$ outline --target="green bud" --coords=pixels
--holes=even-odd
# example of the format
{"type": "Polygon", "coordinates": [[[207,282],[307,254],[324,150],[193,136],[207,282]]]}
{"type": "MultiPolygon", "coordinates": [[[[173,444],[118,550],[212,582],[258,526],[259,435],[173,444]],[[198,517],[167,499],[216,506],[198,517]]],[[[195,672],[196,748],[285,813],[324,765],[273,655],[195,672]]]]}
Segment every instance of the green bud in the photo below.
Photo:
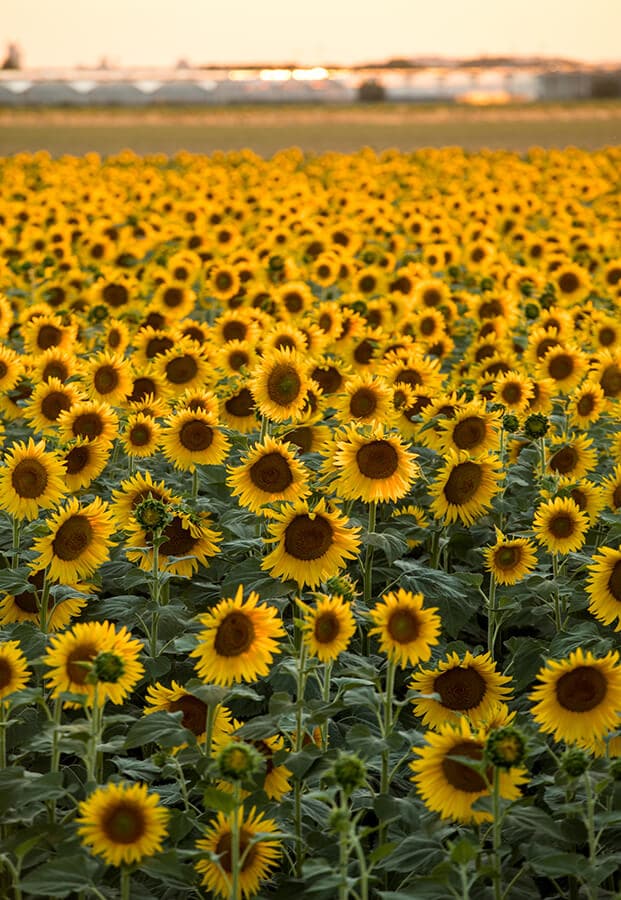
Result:
{"type": "Polygon", "coordinates": [[[527,303],[524,308],[524,312],[527,319],[532,320],[536,319],[540,313],[540,309],[538,305],[534,303],[527,303]]]}
{"type": "Polygon", "coordinates": [[[507,770],[519,765],[524,761],[526,750],[526,743],[523,734],[516,728],[510,725],[493,730],[489,735],[485,745],[485,756],[496,767],[507,770]]]}
{"type": "Polygon", "coordinates": [[[339,809],[334,809],[331,813],[328,820],[328,826],[330,831],[337,834],[346,833],[349,829],[349,817],[346,811],[339,809]]]}
{"type": "Polygon", "coordinates": [[[519,429],[519,420],[515,415],[511,414],[506,414],[503,419],[503,426],[505,430],[510,433],[516,433],[519,429]]]}
{"type": "Polygon", "coordinates": [[[118,655],[112,652],[105,652],[97,655],[93,663],[93,672],[97,681],[108,683],[117,683],[125,671],[125,667],[123,659],[118,655]]]}
{"type": "Polygon", "coordinates": [[[91,308],[88,315],[89,321],[95,323],[104,321],[109,315],[109,311],[107,307],[102,304],[98,304],[91,308]]]}
{"type": "Polygon", "coordinates": [[[134,516],[141,527],[150,532],[156,531],[160,531],[171,521],[171,517],[167,507],[162,501],[151,497],[148,497],[140,502],[136,507],[134,511],[134,516]]]}
{"type": "Polygon", "coordinates": [[[363,761],[358,757],[353,754],[342,754],[335,762],[333,768],[333,775],[337,783],[341,788],[345,794],[350,795],[355,790],[363,786],[366,780],[366,767],[363,761]]]}
{"type": "Polygon", "coordinates": [[[494,282],[492,278],[486,276],[481,279],[480,285],[481,291],[488,291],[494,289],[494,282]]]}
{"type": "Polygon", "coordinates": [[[330,578],[327,582],[327,593],[330,595],[341,595],[345,601],[353,603],[358,595],[357,587],[357,583],[353,581],[349,575],[343,575],[330,578]]]}
{"type": "Polygon", "coordinates": [[[230,781],[240,781],[249,779],[260,770],[264,760],[261,755],[252,745],[239,741],[233,741],[221,750],[216,759],[216,764],[221,777],[230,781]]]}
{"type": "Polygon", "coordinates": [[[549,422],[546,416],[540,413],[536,413],[530,415],[526,420],[524,427],[524,431],[527,436],[532,439],[545,436],[549,428],[549,422]]]}
{"type": "Polygon", "coordinates": [[[586,772],[590,766],[591,760],[587,752],[578,747],[573,747],[567,749],[563,754],[561,758],[561,769],[571,778],[577,778],[586,772]]]}

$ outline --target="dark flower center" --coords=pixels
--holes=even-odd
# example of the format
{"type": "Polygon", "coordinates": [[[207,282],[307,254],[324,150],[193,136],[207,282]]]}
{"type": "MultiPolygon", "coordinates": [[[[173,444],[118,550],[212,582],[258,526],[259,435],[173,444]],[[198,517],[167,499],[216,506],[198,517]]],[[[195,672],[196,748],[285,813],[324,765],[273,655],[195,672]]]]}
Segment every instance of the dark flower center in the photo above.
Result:
{"type": "Polygon", "coordinates": [[[41,402],[41,411],[44,417],[49,421],[56,421],[61,412],[70,408],[71,403],[68,397],[63,393],[59,391],[52,391],[43,398],[41,402]]]}
{"type": "Polygon", "coordinates": [[[43,494],[48,483],[48,473],[44,466],[38,461],[34,459],[25,459],[18,463],[11,474],[11,480],[13,488],[18,496],[27,499],[33,499],[39,497],[43,494]]]}
{"type": "Polygon", "coordinates": [[[443,490],[447,501],[453,505],[464,505],[474,497],[481,484],[483,475],[481,467],[477,464],[471,461],[467,461],[457,465],[451,472],[443,490]]]}
{"type": "Polygon", "coordinates": [[[183,715],[182,714],[181,725],[197,736],[204,734],[206,727],[207,705],[197,698],[191,695],[183,695],[185,696],[171,702],[169,708],[170,712],[182,711],[183,715]]]}
{"type": "Polygon", "coordinates": [[[119,383],[119,374],[113,366],[109,365],[102,365],[96,372],[94,378],[94,386],[98,393],[104,395],[109,393],[115,390],[119,383]]]}
{"type": "Polygon", "coordinates": [[[322,644],[329,644],[336,640],[340,631],[340,625],[338,617],[331,611],[326,611],[316,617],[314,627],[314,637],[317,643],[322,644]]]}
{"type": "Polygon", "coordinates": [[[562,475],[572,472],[576,467],[579,460],[579,456],[576,450],[570,446],[566,446],[556,452],[550,460],[549,464],[552,471],[560,473],[562,475]]]}
{"type": "Polygon", "coordinates": [[[251,466],[249,473],[252,483],[259,489],[268,493],[282,493],[293,483],[293,477],[289,464],[285,458],[278,452],[273,452],[264,455],[251,466]]]}
{"type": "MultiPolygon", "coordinates": [[[[467,793],[479,793],[487,790],[487,784],[481,773],[457,760],[446,757],[442,761],[442,768],[444,776],[452,788],[467,793]]],[[[452,747],[450,752],[451,756],[465,757],[475,762],[481,762],[483,755],[482,747],[474,741],[462,741],[452,747]]]]}
{"type": "Polygon", "coordinates": [[[62,561],[72,561],[79,558],[92,542],[94,536],[92,527],[88,518],[80,514],[72,516],[63,523],[57,531],[52,543],[54,555],[62,561]]]}
{"type": "Polygon", "coordinates": [[[268,377],[267,382],[267,393],[271,401],[281,406],[287,406],[295,401],[299,396],[302,386],[302,382],[298,372],[295,367],[287,363],[275,365],[268,377]]]}
{"type": "Polygon", "coordinates": [[[213,442],[214,434],[213,428],[199,419],[195,419],[184,423],[179,433],[179,441],[184,448],[193,452],[200,452],[209,448],[213,442]]]}
{"type": "Polygon", "coordinates": [[[452,710],[459,711],[473,709],[479,705],[487,693],[487,688],[485,680],[474,668],[459,666],[446,671],[435,678],[434,683],[434,692],[440,694],[442,705],[452,710]]]}
{"type": "Polygon", "coordinates": [[[107,839],[112,843],[128,845],[136,843],[145,833],[147,825],[143,811],[138,805],[125,800],[119,800],[112,808],[106,811],[101,823],[101,827],[107,839]]]}
{"type": "Polygon", "coordinates": [[[286,528],[284,544],[286,552],[296,559],[306,561],[318,559],[325,555],[332,546],[334,537],[332,526],[327,520],[320,516],[311,517],[305,513],[296,516],[286,528]]]}
{"type": "Polygon", "coordinates": [[[393,641],[402,644],[406,644],[416,640],[420,631],[420,624],[418,618],[411,610],[405,609],[396,609],[390,616],[387,623],[387,631],[393,641]]]}
{"type": "Polygon", "coordinates": [[[254,624],[248,616],[238,611],[233,611],[226,616],[218,626],[214,643],[214,647],[218,656],[233,657],[241,655],[251,647],[255,637],[255,631],[254,624]]]}
{"type": "Polygon", "coordinates": [[[558,702],[563,708],[573,712],[587,712],[599,706],[606,696],[607,692],[607,682],[605,677],[598,669],[588,666],[580,666],[560,677],[556,683],[556,695],[558,702]]]}
{"type": "Polygon", "coordinates": [[[197,374],[199,369],[198,364],[194,357],[185,354],[184,356],[176,357],[168,362],[166,366],[166,377],[169,382],[173,384],[184,384],[192,380],[197,374]]]}
{"type": "Polygon", "coordinates": [[[486,434],[486,425],[485,420],[477,416],[473,416],[462,420],[454,427],[452,435],[453,442],[459,449],[470,450],[478,446],[484,441],[486,434]]]}
{"type": "Polygon", "coordinates": [[[358,468],[363,475],[371,479],[389,479],[399,468],[399,457],[397,452],[389,441],[381,440],[376,440],[362,446],[357,452],[356,457],[358,468]]]}

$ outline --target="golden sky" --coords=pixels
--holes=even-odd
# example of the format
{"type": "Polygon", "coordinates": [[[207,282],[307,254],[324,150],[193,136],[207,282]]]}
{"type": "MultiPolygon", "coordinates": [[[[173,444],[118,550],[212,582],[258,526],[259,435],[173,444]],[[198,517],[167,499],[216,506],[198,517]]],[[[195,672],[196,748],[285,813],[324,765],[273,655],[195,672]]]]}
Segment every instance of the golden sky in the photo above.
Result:
{"type": "Polygon", "coordinates": [[[0,53],[4,42],[15,41],[21,46],[26,66],[95,65],[105,56],[113,65],[171,65],[181,58],[197,64],[251,61],[317,63],[352,63],[398,56],[436,55],[527,54],[561,55],[589,61],[621,59],[621,0],[381,0],[0,0],[0,53]]]}

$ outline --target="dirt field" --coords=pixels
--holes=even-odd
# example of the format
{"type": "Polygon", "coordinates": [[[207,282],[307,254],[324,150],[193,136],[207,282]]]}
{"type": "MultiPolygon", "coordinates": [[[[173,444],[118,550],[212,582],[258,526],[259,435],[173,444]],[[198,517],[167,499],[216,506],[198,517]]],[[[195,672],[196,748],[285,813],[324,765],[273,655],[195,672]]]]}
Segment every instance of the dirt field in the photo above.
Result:
{"type": "Polygon", "coordinates": [[[247,147],[266,157],[286,146],[296,145],[308,152],[340,151],[348,153],[366,145],[378,150],[392,147],[407,151],[426,146],[460,145],[469,150],[504,148],[522,152],[534,145],[560,148],[573,145],[589,149],[621,143],[621,103],[588,103],[569,105],[539,105],[484,108],[439,106],[423,107],[400,105],[341,107],[231,107],[216,109],[167,108],[152,110],[22,110],[0,109],[0,155],[45,149],[56,155],[67,153],[82,154],[93,149],[107,155],[129,147],[140,153],[188,151],[210,153],[216,150],[234,150],[247,147]]]}

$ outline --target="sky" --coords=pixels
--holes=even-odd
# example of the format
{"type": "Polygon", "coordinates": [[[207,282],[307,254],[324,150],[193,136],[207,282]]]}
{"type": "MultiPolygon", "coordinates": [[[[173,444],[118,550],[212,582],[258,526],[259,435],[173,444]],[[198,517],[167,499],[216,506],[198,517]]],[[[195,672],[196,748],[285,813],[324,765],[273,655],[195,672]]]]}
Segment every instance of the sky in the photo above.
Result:
{"type": "Polygon", "coordinates": [[[470,56],[498,54],[563,56],[586,61],[621,60],[621,0],[0,0],[0,55],[9,40],[19,43],[26,67],[96,65],[105,56],[113,66],[173,66],[180,58],[194,64],[253,62],[317,64],[350,64],[396,57],[433,56],[470,56]]]}

